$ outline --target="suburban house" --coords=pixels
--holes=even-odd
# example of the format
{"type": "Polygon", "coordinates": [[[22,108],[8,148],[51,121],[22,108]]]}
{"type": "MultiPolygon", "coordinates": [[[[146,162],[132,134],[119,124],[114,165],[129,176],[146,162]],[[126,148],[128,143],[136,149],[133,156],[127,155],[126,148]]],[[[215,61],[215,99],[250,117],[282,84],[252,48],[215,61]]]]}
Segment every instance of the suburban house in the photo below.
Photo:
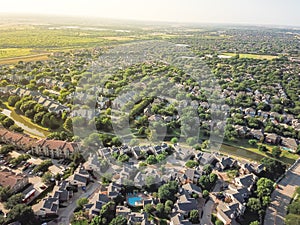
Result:
{"type": "Polygon", "coordinates": [[[286,138],[282,137],[281,140],[281,144],[284,148],[285,149],[289,151],[294,152],[294,153],[297,152],[298,147],[298,143],[297,143],[296,139],[292,138],[286,138]]]}
{"type": "Polygon", "coordinates": [[[200,198],[202,195],[202,189],[198,186],[194,184],[188,183],[183,185],[182,186],[181,188],[185,191],[189,193],[190,195],[195,194],[197,194],[200,198]]]}
{"type": "Polygon", "coordinates": [[[237,161],[230,157],[220,157],[222,158],[218,159],[218,164],[217,162],[216,166],[219,171],[224,171],[224,170],[232,168],[237,166],[238,165],[237,161]]]}
{"type": "Polygon", "coordinates": [[[192,224],[189,220],[184,218],[182,214],[178,213],[172,217],[171,218],[170,225],[192,225],[192,224]]]}
{"type": "Polygon", "coordinates": [[[177,201],[174,205],[174,208],[175,210],[183,215],[187,216],[188,215],[190,211],[199,209],[198,208],[198,205],[196,199],[192,198],[188,192],[184,191],[182,192],[177,201]]]}
{"type": "Polygon", "coordinates": [[[199,163],[199,164],[203,166],[207,164],[214,165],[216,164],[217,160],[214,154],[213,154],[206,152],[200,152],[195,154],[195,158],[199,163]]]}
{"type": "Polygon", "coordinates": [[[229,197],[227,197],[224,202],[222,201],[220,201],[216,208],[217,210],[217,216],[224,224],[228,225],[232,224],[232,220],[233,221],[238,217],[244,214],[246,208],[245,205],[241,204],[237,199],[229,197]]]}
{"type": "Polygon", "coordinates": [[[88,184],[91,178],[90,179],[90,175],[81,164],[80,164],[76,170],[75,170],[73,175],[71,175],[68,179],[71,185],[83,188],[85,188],[88,184]]]}
{"type": "Polygon", "coordinates": [[[120,216],[118,215],[125,217],[125,218],[131,213],[131,209],[125,206],[118,206],[120,205],[116,206],[116,216],[120,216]]]}
{"type": "Polygon", "coordinates": [[[57,198],[59,201],[59,203],[61,203],[69,201],[69,199],[73,197],[73,191],[67,188],[71,187],[70,186],[70,183],[67,181],[62,181],[62,182],[55,186],[53,190],[54,194],[53,197],[57,198]]]}
{"type": "Polygon", "coordinates": [[[250,137],[254,138],[258,140],[263,140],[264,138],[264,134],[262,130],[255,129],[251,129],[251,131],[249,133],[250,137]]]}
{"type": "Polygon", "coordinates": [[[247,188],[249,192],[251,192],[255,183],[258,178],[255,174],[252,173],[250,174],[239,177],[236,177],[234,180],[234,184],[239,187],[245,187],[247,188]]]}
{"type": "Polygon", "coordinates": [[[252,108],[246,108],[244,111],[245,114],[250,116],[253,117],[256,115],[256,110],[252,108]]]}
{"type": "Polygon", "coordinates": [[[93,202],[90,204],[88,204],[89,216],[92,217],[99,215],[100,212],[103,206],[104,205],[110,201],[108,197],[105,195],[100,193],[97,198],[95,202],[93,202]]]}
{"type": "Polygon", "coordinates": [[[274,145],[279,143],[281,139],[279,135],[272,133],[265,133],[265,142],[272,144],[274,144],[274,145]]]}
{"type": "Polygon", "coordinates": [[[44,217],[54,216],[58,215],[59,205],[59,199],[54,197],[50,197],[43,200],[43,204],[38,213],[39,216],[44,217]]]}

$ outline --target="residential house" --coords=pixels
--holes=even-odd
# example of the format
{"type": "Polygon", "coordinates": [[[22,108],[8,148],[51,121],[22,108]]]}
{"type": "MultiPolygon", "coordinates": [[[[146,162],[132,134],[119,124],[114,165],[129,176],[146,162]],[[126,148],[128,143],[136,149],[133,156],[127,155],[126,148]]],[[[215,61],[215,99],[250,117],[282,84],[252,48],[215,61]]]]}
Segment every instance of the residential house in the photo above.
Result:
{"type": "Polygon", "coordinates": [[[253,187],[256,182],[258,178],[255,174],[252,173],[250,174],[238,177],[237,176],[234,180],[234,184],[239,187],[243,187],[247,188],[248,191],[251,192],[253,188],[253,187]]]}
{"type": "Polygon", "coordinates": [[[116,207],[116,216],[122,216],[126,218],[127,218],[130,213],[131,213],[131,209],[125,206],[121,206],[119,205],[117,206],[116,207]]]}
{"type": "Polygon", "coordinates": [[[222,158],[218,159],[218,163],[216,164],[216,168],[217,167],[219,171],[223,171],[227,169],[234,168],[232,167],[237,167],[238,165],[237,161],[230,157],[220,157],[222,158]]]}
{"type": "Polygon", "coordinates": [[[254,117],[256,114],[256,110],[252,108],[246,108],[244,111],[245,114],[249,116],[254,117]]]}
{"type": "Polygon", "coordinates": [[[279,135],[272,133],[265,133],[265,142],[271,144],[275,145],[279,143],[280,141],[281,140],[279,135]]]}
{"type": "Polygon", "coordinates": [[[100,193],[97,198],[95,202],[92,202],[90,207],[89,208],[89,215],[90,217],[97,216],[98,216],[103,206],[109,202],[111,200],[105,195],[100,193]]]}
{"type": "Polygon", "coordinates": [[[296,140],[297,139],[291,138],[286,138],[282,137],[281,140],[281,144],[284,148],[286,150],[296,153],[298,148],[298,144],[296,140]]]}
{"type": "Polygon", "coordinates": [[[112,200],[113,199],[114,199],[120,195],[122,193],[120,193],[122,189],[122,186],[114,182],[112,182],[112,184],[111,182],[107,188],[107,194],[108,198],[112,200]]]}
{"type": "Polygon", "coordinates": [[[38,213],[39,216],[43,217],[54,216],[58,215],[59,205],[59,199],[54,197],[50,197],[43,200],[43,204],[38,213]]]}
{"type": "Polygon", "coordinates": [[[187,169],[186,169],[184,173],[181,177],[180,179],[182,183],[197,183],[201,175],[201,172],[195,169],[191,169],[189,168],[187,169]]]}
{"type": "Polygon", "coordinates": [[[58,184],[60,185],[56,185],[53,190],[54,195],[52,196],[60,201],[58,202],[61,203],[69,201],[69,199],[73,197],[73,191],[69,188],[70,186],[70,182],[68,181],[63,181],[58,184]]]}
{"type": "Polygon", "coordinates": [[[216,164],[217,160],[214,154],[213,153],[203,152],[199,152],[198,154],[198,151],[195,155],[195,159],[199,162],[199,164],[203,166],[207,164],[213,165],[214,166],[216,164]]]}
{"type": "Polygon", "coordinates": [[[202,189],[198,186],[194,184],[190,183],[189,183],[182,185],[181,189],[182,188],[185,192],[186,190],[190,195],[195,194],[196,194],[200,197],[202,197],[202,189]]]}
{"type": "Polygon", "coordinates": [[[249,129],[248,127],[239,125],[235,125],[234,127],[240,137],[246,137],[247,133],[248,133],[249,129]]]}
{"type": "Polygon", "coordinates": [[[189,193],[185,191],[179,197],[177,201],[174,206],[175,211],[180,213],[185,216],[187,216],[188,215],[190,211],[199,209],[198,208],[198,205],[196,199],[192,198],[189,193]]]}
{"type": "Polygon", "coordinates": [[[264,134],[262,130],[252,129],[251,130],[249,133],[249,136],[258,140],[263,140],[264,138],[264,134]]]}
{"type": "Polygon", "coordinates": [[[217,216],[224,224],[228,225],[232,224],[235,219],[244,214],[246,207],[237,200],[234,198],[227,197],[227,199],[225,199],[225,202],[221,201],[219,203],[216,209],[217,209],[217,216]]]}
{"type": "Polygon", "coordinates": [[[91,179],[90,175],[81,164],[80,164],[76,170],[75,170],[73,175],[71,175],[68,179],[71,185],[79,187],[84,189],[88,184],[91,179]]]}
{"type": "Polygon", "coordinates": [[[28,177],[25,175],[17,174],[7,169],[3,169],[5,170],[0,171],[0,186],[8,188],[13,192],[11,193],[16,193],[25,187],[29,182],[28,177]]]}
{"type": "Polygon", "coordinates": [[[183,215],[182,215],[179,213],[175,214],[177,215],[172,216],[170,221],[170,225],[192,225],[192,224],[189,220],[184,218],[183,215]]]}
{"type": "Polygon", "coordinates": [[[258,164],[246,163],[242,163],[241,166],[241,173],[244,174],[248,174],[252,173],[259,174],[264,170],[264,165],[262,164],[258,164]]]}
{"type": "Polygon", "coordinates": [[[194,155],[193,152],[193,150],[187,148],[183,148],[178,144],[174,144],[175,153],[174,154],[177,159],[184,160],[184,161],[189,159],[190,157],[194,155]]]}

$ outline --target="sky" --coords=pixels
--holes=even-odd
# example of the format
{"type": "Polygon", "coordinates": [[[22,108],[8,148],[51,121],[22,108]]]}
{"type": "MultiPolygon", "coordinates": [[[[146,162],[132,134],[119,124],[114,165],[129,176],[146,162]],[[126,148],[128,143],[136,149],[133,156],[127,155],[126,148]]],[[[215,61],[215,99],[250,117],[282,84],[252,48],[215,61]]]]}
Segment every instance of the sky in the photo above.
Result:
{"type": "Polygon", "coordinates": [[[268,25],[281,25],[300,26],[300,0],[0,0],[0,12],[11,13],[20,13],[49,14],[86,17],[90,16],[103,18],[126,19],[134,20],[157,21],[183,22],[204,23],[234,23],[268,25]]]}

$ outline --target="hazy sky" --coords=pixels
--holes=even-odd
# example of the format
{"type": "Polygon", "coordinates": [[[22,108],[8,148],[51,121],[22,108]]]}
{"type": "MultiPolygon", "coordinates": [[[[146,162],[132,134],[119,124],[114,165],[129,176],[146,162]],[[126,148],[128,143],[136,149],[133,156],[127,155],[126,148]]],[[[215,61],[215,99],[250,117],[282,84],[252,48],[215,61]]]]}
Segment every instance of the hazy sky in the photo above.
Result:
{"type": "Polygon", "coordinates": [[[184,22],[225,23],[269,24],[276,25],[293,25],[300,26],[300,0],[0,0],[0,12],[27,13],[54,14],[88,16],[94,16],[106,18],[165,21],[184,22]]]}

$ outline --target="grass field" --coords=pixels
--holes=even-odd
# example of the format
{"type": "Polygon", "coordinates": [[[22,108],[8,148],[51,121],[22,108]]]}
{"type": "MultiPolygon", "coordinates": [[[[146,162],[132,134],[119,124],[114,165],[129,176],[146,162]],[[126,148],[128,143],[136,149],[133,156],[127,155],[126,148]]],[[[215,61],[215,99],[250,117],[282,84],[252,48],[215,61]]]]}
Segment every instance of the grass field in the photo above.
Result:
{"type": "Polygon", "coordinates": [[[5,58],[10,58],[20,56],[24,56],[28,55],[33,54],[32,50],[34,49],[28,48],[3,48],[1,49],[0,50],[0,59],[5,58]]]}
{"type": "Polygon", "coordinates": [[[0,58],[0,65],[7,64],[11,64],[18,63],[20,61],[28,62],[33,61],[41,61],[49,59],[49,53],[44,53],[40,54],[34,55],[18,56],[10,58],[0,58]]]}
{"type": "MultiPolygon", "coordinates": [[[[258,59],[263,60],[263,59],[270,60],[277,58],[278,58],[278,56],[268,55],[251,54],[239,54],[239,57],[242,58],[258,59]]],[[[222,53],[222,55],[231,56],[235,56],[238,54],[234,53],[222,53]]]]}
{"type": "MultiPolygon", "coordinates": [[[[269,152],[263,152],[259,151],[257,147],[251,146],[246,140],[240,139],[242,140],[238,140],[238,142],[224,142],[224,143],[229,146],[223,150],[229,153],[231,151],[237,155],[238,156],[239,155],[242,157],[247,158],[251,158],[257,161],[264,157],[272,157],[271,152],[271,151],[274,146],[266,144],[262,144],[267,147],[268,151],[269,152]],[[235,149],[226,149],[229,147],[237,148],[235,149]]],[[[281,157],[278,159],[284,163],[292,165],[299,157],[299,155],[291,153],[287,151],[283,150],[282,153],[281,157]]]]}

